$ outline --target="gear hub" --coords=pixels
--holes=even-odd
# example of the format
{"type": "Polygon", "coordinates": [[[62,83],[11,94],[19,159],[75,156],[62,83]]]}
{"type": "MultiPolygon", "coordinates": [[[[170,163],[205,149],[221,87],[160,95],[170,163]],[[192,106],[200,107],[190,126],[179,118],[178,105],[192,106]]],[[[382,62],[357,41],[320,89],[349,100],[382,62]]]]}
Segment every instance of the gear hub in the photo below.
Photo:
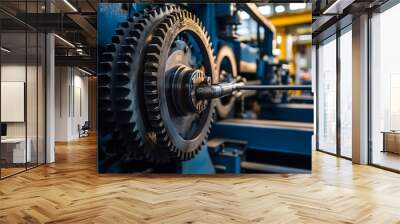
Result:
{"type": "Polygon", "coordinates": [[[169,74],[171,82],[170,87],[174,101],[174,105],[177,112],[181,115],[186,115],[192,113],[196,113],[200,114],[202,112],[207,108],[208,104],[208,99],[199,99],[196,95],[196,90],[198,87],[209,86],[211,85],[211,78],[206,76],[201,70],[195,70],[183,65],[179,66],[169,74]]]}

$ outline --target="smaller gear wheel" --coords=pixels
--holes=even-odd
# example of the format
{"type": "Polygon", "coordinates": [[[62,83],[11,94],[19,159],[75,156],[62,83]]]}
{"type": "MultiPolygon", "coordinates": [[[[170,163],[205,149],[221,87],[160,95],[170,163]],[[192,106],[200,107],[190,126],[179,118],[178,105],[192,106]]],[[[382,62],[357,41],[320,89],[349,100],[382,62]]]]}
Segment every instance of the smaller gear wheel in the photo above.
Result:
{"type": "MultiPolygon", "coordinates": [[[[234,53],[233,52],[230,47],[226,46],[222,46],[219,50],[216,60],[216,65],[217,73],[219,76],[219,82],[231,82],[235,80],[238,76],[237,65],[234,53]]],[[[228,96],[216,99],[216,110],[219,118],[223,119],[227,118],[232,114],[232,110],[235,104],[235,96],[228,96]]]]}

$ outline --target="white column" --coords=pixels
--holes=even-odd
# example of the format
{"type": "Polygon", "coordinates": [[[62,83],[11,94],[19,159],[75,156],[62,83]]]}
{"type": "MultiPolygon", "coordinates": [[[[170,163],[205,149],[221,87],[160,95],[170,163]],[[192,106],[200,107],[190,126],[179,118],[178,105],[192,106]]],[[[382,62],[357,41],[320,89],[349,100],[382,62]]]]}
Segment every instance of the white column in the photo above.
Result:
{"type": "Polygon", "coordinates": [[[47,34],[46,41],[47,48],[46,57],[47,62],[46,81],[47,88],[46,95],[46,106],[47,104],[46,113],[47,117],[46,118],[46,142],[47,146],[46,153],[46,163],[50,163],[55,161],[54,135],[55,131],[55,59],[54,50],[55,46],[54,41],[54,34],[47,34]]]}
{"type": "MultiPolygon", "coordinates": [[[[55,147],[54,143],[55,127],[55,45],[54,34],[50,33],[46,35],[46,147],[46,163],[51,163],[55,161],[55,147]]],[[[47,12],[53,12],[54,8],[53,4],[48,0],[46,5],[47,9],[47,12]]]]}
{"type": "Polygon", "coordinates": [[[352,83],[352,92],[353,96],[352,105],[352,159],[354,163],[363,164],[368,164],[368,15],[363,15],[354,19],[352,25],[352,60],[353,64],[352,69],[353,76],[352,83]]]}

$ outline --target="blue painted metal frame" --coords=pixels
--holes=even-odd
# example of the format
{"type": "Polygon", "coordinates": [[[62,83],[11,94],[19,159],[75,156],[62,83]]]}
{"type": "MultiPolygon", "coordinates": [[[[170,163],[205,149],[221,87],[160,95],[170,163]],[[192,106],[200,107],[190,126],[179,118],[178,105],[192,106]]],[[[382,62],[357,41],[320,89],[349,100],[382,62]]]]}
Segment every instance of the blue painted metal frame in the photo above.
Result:
{"type": "Polygon", "coordinates": [[[288,121],[304,122],[313,123],[313,118],[314,120],[313,114],[314,112],[312,104],[303,104],[289,103],[287,104],[267,104],[262,106],[262,111],[258,118],[262,119],[288,121]]]}
{"type": "Polygon", "coordinates": [[[184,174],[215,174],[216,172],[212,161],[209,155],[208,150],[206,145],[204,145],[199,153],[191,160],[182,162],[180,168],[177,172],[184,174]]]}
{"type": "Polygon", "coordinates": [[[313,133],[312,129],[268,126],[262,125],[244,124],[221,121],[214,124],[211,132],[210,139],[215,138],[236,139],[234,140],[248,141],[247,150],[259,150],[268,152],[277,152],[302,155],[311,156],[311,137],[313,133]]]}

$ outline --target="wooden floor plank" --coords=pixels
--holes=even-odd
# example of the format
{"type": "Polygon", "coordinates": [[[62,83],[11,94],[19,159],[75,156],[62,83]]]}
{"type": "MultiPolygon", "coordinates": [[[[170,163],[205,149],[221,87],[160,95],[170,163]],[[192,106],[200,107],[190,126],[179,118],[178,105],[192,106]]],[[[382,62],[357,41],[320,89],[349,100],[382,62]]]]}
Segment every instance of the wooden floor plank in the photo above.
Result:
{"type": "Polygon", "coordinates": [[[313,152],[313,174],[285,175],[281,174],[265,175],[218,176],[217,177],[203,176],[182,177],[174,175],[166,176],[144,176],[96,174],[96,138],[91,137],[66,144],[56,144],[56,163],[40,167],[0,181],[0,223],[175,223],[386,223],[400,223],[400,175],[369,166],[354,165],[349,161],[318,152],[313,152]]]}

